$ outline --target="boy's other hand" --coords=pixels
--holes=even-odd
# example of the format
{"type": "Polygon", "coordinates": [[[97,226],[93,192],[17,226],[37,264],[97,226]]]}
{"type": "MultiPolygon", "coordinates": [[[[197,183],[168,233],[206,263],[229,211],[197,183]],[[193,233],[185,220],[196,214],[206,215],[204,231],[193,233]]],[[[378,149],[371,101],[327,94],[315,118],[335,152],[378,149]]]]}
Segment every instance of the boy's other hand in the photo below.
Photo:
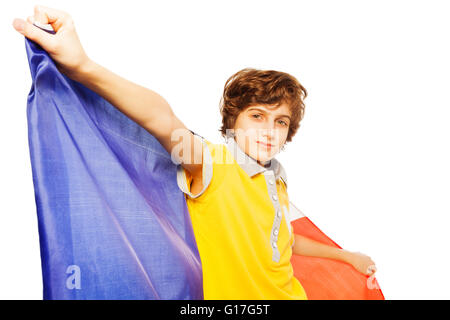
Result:
{"type": "Polygon", "coordinates": [[[347,259],[349,264],[353,265],[354,268],[363,274],[371,276],[372,275],[377,271],[377,269],[373,260],[368,256],[359,252],[351,252],[348,257],[347,259]]]}
{"type": "Polygon", "coordinates": [[[83,49],[75,29],[73,20],[69,14],[62,11],[38,5],[34,9],[34,16],[28,17],[27,21],[20,19],[14,19],[13,26],[17,31],[29,39],[40,45],[52,58],[60,71],[69,77],[76,78],[76,74],[81,71],[89,65],[90,60],[83,49]],[[50,24],[56,33],[53,35],[33,25],[34,21],[44,24],[50,24]]]}

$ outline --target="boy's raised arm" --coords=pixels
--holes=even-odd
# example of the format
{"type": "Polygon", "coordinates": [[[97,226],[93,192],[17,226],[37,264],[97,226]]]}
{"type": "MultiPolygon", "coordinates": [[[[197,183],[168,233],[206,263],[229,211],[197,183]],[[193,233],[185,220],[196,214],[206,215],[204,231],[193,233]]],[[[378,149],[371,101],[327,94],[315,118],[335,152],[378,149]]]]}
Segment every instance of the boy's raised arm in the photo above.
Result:
{"type": "Polygon", "coordinates": [[[167,101],[157,93],[123,78],[91,60],[86,54],[80,42],[71,17],[65,12],[42,6],[36,6],[34,16],[30,17],[26,21],[16,18],[13,23],[14,28],[23,35],[39,44],[52,58],[60,71],[70,78],[81,83],[101,96],[126,115],[143,127],[156,138],[178,164],[179,163],[192,174],[194,180],[202,181],[202,153],[203,149],[198,142],[194,143],[197,138],[175,115],[167,101]],[[56,33],[53,35],[46,32],[33,25],[33,20],[43,24],[51,24],[56,33]]]}
{"type": "Polygon", "coordinates": [[[201,171],[202,165],[202,150],[200,141],[194,142],[195,138],[193,134],[181,121],[174,113],[167,101],[164,98],[154,91],[141,86],[123,78],[94,62],[90,60],[77,73],[73,78],[84,85],[97,93],[129,117],[139,124],[155,137],[174,159],[189,171],[194,176],[201,171]],[[185,149],[190,147],[190,151],[185,149]]]}

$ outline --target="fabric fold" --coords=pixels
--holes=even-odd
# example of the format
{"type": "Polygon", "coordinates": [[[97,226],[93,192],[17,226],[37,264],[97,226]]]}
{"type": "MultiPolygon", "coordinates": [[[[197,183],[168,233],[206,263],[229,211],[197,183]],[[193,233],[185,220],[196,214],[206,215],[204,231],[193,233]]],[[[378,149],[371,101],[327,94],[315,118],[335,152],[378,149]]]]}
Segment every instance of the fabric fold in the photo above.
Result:
{"type": "Polygon", "coordinates": [[[27,108],[29,143],[38,220],[45,299],[203,299],[201,265],[184,196],[176,184],[176,165],[172,163],[170,156],[154,137],[94,92],[61,74],[48,54],[34,42],[26,39],[26,48],[32,79],[32,87],[28,95],[27,108]]]}

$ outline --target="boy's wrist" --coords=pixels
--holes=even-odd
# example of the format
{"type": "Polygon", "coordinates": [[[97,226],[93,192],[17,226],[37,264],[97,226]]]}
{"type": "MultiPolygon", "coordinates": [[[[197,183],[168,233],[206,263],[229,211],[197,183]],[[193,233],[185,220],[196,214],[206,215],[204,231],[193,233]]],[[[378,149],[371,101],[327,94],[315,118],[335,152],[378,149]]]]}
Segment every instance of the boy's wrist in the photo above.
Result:
{"type": "Polygon", "coordinates": [[[341,261],[351,264],[352,262],[352,256],[353,256],[352,252],[349,251],[344,249],[339,249],[339,256],[341,261]]]}
{"type": "Polygon", "coordinates": [[[91,78],[94,72],[96,67],[96,63],[92,60],[90,58],[86,58],[86,60],[77,67],[73,72],[73,80],[75,80],[79,82],[84,82],[84,80],[91,78]]]}

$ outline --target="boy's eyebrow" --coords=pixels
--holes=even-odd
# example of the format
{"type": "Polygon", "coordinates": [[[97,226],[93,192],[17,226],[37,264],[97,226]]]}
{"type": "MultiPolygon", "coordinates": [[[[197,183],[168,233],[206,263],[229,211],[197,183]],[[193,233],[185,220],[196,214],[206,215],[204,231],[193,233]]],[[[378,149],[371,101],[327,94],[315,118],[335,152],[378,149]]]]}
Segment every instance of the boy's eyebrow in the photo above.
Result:
{"type": "MultiPolygon", "coordinates": [[[[251,107],[246,111],[256,110],[260,111],[264,113],[268,113],[263,109],[258,107],[251,107]]],[[[280,114],[281,117],[286,117],[290,120],[291,120],[290,116],[286,114],[280,114]]]]}

